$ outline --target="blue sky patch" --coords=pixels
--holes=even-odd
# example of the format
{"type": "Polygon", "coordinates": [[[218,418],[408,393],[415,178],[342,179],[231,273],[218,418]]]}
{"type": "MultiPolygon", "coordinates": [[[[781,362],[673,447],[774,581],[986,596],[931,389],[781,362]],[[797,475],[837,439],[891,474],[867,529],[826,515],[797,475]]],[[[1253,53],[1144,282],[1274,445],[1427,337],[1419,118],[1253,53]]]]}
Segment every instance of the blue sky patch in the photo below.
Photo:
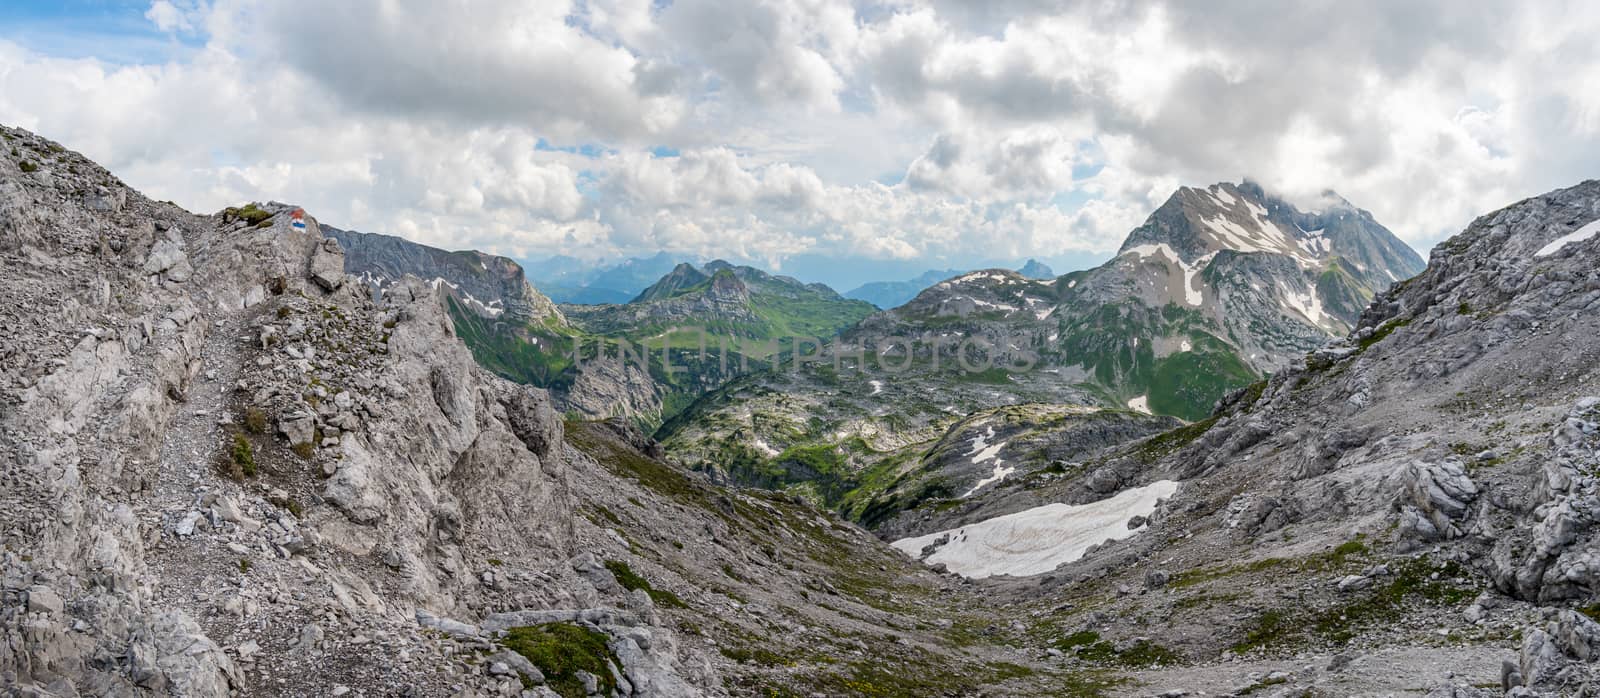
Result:
{"type": "Polygon", "coordinates": [[[150,6],[149,0],[7,0],[0,4],[0,40],[10,41],[37,53],[58,58],[91,58],[122,65],[163,63],[188,53],[204,45],[204,37],[192,35],[175,35],[160,31],[145,15],[150,6]]]}
{"type": "Polygon", "coordinates": [[[600,145],[587,143],[574,146],[559,146],[552,144],[544,138],[539,138],[535,145],[535,150],[550,152],[562,152],[580,155],[590,159],[595,159],[607,154],[610,150],[600,145]]]}

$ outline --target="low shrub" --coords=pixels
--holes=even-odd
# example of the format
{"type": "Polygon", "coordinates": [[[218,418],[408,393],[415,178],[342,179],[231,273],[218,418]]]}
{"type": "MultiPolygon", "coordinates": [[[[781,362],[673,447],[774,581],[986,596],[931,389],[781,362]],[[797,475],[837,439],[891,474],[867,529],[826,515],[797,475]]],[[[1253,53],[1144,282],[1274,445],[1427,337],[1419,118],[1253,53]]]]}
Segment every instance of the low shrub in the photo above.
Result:
{"type": "Polygon", "coordinates": [[[268,421],[266,412],[260,408],[254,406],[246,408],[243,421],[246,431],[252,434],[261,435],[267,433],[268,421]]]}
{"type": "Polygon", "coordinates": [[[242,434],[234,434],[231,449],[231,460],[237,480],[249,477],[255,477],[257,473],[257,467],[254,457],[253,448],[249,440],[242,434]]]}
{"type": "Polygon", "coordinates": [[[648,581],[631,570],[627,564],[621,561],[609,560],[605,562],[606,568],[611,572],[621,586],[630,591],[638,589],[644,590],[657,605],[669,607],[682,608],[687,607],[685,603],[671,591],[654,589],[648,581]]]}

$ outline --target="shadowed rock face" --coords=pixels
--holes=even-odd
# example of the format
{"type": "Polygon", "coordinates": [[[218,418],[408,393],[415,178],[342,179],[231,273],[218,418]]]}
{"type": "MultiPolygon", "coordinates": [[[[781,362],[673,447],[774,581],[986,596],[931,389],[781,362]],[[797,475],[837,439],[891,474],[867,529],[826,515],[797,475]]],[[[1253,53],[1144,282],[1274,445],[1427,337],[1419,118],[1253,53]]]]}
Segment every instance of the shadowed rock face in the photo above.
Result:
{"type": "Polygon", "coordinates": [[[475,251],[447,251],[412,242],[399,237],[343,230],[322,224],[321,229],[327,237],[337,240],[344,251],[344,270],[379,288],[409,274],[445,288],[466,307],[483,316],[518,324],[550,320],[564,324],[564,319],[554,305],[528,282],[520,265],[508,258],[475,251]]]}

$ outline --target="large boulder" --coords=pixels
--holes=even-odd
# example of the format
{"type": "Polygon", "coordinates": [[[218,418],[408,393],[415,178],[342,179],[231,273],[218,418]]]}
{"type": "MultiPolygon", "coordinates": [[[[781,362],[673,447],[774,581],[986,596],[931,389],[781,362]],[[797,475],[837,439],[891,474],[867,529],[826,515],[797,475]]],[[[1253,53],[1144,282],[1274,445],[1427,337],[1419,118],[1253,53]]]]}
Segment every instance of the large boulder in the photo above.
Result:
{"type": "Polygon", "coordinates": [[[345,264],[344,253],[337,240],[329,238],[324,240],[314,249],[310,263],[309,274],[312,280],[324,289],[330,291],[337,290],[345,281],[345,264]]]}
{"type": "Polygon", "coordinates": [[[1460,460],[1451,459],[1440,462],[1416,461],[1407,466],[1401,475],[1401,495],[1397,503],[1402,539],[1414,544],[1418,543],[1459,537],[1463,531],[1457,524],[1468,516],[1470,504],[1478,497],[1479,489],[1468,476],[1460,460]]]}

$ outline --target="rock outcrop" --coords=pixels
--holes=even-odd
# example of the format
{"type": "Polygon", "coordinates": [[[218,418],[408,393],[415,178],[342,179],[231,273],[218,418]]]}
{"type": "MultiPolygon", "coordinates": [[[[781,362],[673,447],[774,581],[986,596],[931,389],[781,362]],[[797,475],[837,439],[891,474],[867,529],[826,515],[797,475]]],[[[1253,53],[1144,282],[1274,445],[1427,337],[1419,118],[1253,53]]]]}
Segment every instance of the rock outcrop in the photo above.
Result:
{"type": "Polygon", "coordinates": [[[430,282],[449,293],[466,309],[484,317],[516,325],[551,322],[559,326],[564,324],[564,318],[552,302],[529,283],[521,266],[509,258],[475,251],[449,251],[423,245],[394,236],[345,230],[323,225],[320,230],[344,249],[343,270],[380,290],[409,274],[430,282]]]}

